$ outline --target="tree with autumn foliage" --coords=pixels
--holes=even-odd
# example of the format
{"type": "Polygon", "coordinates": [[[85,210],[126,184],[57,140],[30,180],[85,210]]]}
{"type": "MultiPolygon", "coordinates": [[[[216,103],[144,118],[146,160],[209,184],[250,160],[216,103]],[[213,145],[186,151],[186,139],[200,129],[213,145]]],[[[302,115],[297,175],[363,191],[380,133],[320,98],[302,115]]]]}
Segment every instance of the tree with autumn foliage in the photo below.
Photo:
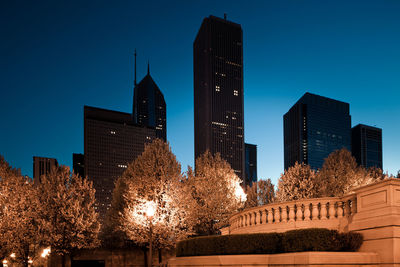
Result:
{"type": "Polygon", "coordinates": [[[95,209],[95,191],[91,181],[69,171],[68,167],[61,166],[53,169],[49,174],[42,176],[41,181],[37,186],[38,193],[38,198],[41,205],[39,212],[43,227],[41,233],[44,238],[43,242],[47,245],[51,247],[51,252],[63,256],[62,264],[65,264],[65,256],[70,255],[76,250],[86,248],[93,248],[99,246],[98,236],[100,225],[98,221],[98,215],[95,209]]]}
{"type": "Polygon", "coordinates": [[[12,168],[0,155],[0,259],[4,258],[12,253],[13,257],[7,259],[23,266],[28,266],[28,259],[34,259],[41,244],[41,240],[38,234],[41,228],[40,220],[37,212],[40,206],[37,197],[37,192],[30,179],[21,176],[19,171],[12,168]]]}
{"type": "Polygon", "coordinates": [[[322,167],[318,172],[317,179],[320,189],[321,196],[325,197],[342,196],[345,194],[351,193],[353,189],[365,185],[376,182],[376,178],[372,176],[363,168],[358,166],[355,159],[347,149],[343,148],[331,153],[325,160],[322,167]]]}
{"type": "Polygon", "coordinates": [[[153,243],[153,248],[157,249],[161,249],[174,247],[177,241],[187,237],[191,232],[191,226],[188,220],[188,202],[191,196],[186,193],[182,180],[181,167],[177,161],[168,144],[158,138],[151,143],[146,145],[143,153],[130,163],[117,184],[116,188],[120,191],[113,194],[113,206],[117,203],[122,205],[114,208],[117,210],[122,208],[122,212],[114,212],[113,219],[115,225],[119,225],[120,229],[125,233],[126,237],[139,246],[146,247],[149,241],[150,225],[152,229],[153,243]],[[153,202],[155,213],[151,218],[147,217],[146,210],[149,204],[153,202]],[[121,197],[121,193],[123,196],[123,200],[116,200],[121,197]]]}
{"type": "Polygon", "coordinates": [[[288,168],[281,176],[278,181],[278,188],[276,194],[277,200],[282,202],[286,201],[290,201],[310,198],[319,197],[319,185],[316,179],[316,175],[315,171],[310,168],[310,166],[305,164],[296,162],[294,166],[288,168]]]}
{"type": "Polygon", "coordinates": [[[195,173],[189,169],[186,183],[194,200],[191,210],[191,219],[195,224],[195,232],[199,235],[207,235],[218,234],[220,229],[228,225],[228,220],[230,216],[239,209],[243,207],[246,197],[245,193],[240,185],[241,181],[235,174],[228,162],[221,158],[219,152],[214,155],[207,151],[196,159],[196,168],[195,173]]]}
{"type": "Polygon", "coordinates": [[[253,182],[251,186],[247,186],[246,189],[247,199],[245,203],[245,208],[247,208],[265,205],[271,203],[275,201],[275,193],[274,186],[272,183],[271,179],[266,179],[268,180],[260,180],[256,182],[253,182]]]}

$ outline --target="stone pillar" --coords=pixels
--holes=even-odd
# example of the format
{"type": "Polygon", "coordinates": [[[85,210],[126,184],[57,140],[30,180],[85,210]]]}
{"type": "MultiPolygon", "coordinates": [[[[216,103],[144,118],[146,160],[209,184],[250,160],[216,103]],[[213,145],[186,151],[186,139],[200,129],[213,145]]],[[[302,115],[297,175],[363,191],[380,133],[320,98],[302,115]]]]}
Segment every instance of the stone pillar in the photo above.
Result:
{"type": "Polygon", "coordinates": [[[352,220],[349,225],[349,230],[361,233],[364,237],[364,242],[360,250],[363,252],[376,252],[380,255],[381,262],[380,266],[385,267],[396,267],[400,266],[400,179],[388,179],[383,181],[356,189],[357,201],[357,211],[354,215],[352,220]]]}

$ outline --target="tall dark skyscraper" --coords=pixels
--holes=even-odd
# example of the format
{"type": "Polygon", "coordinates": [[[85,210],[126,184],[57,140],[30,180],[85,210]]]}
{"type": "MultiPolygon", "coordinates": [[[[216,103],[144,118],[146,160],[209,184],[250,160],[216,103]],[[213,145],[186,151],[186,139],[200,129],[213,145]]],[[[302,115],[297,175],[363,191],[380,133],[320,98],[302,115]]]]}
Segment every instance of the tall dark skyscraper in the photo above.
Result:
{"type": "Polygon", "coordinates": [[[52,169],[53,168],[58,167],[58,163],[56,159],[54,158],[50,158],[33,156],[33,179],[35,183],[37,183],[41,181],[40,177],[49,173],[52,169]]]}
{"type": "Polygon", "coordinates": [[[100,219],[103,220],[107,211],[111,205],[112,193],[116,179],[121,176],[130,162],[143,152],[145,143],[151,142],[156,137],[156,133],[155,129],[134,124],[132,118],[132,114],[85,106],[84,109],[84,153],[85,157],[84,162],[84,172],[87,177],[93,181],[94,188],[96,189],[96,208],[100,215],[100,219]]]}
{"type": "Polygon", "coordinates": [[[243,57],[242,30],[240,25],[214,16],[210,16],[204,19],[194,42],[193,48],[194,52],[193,58],[194,62],[194,129],[195,159],[207,150],[214,154],[218,152],[228,162],[240,178],[244,180],[244,136],[243,91],[243,57]]]}
{"type": "Polygon", "coordinates": [[[358,164],[366,168],[373,167],[383,168],[382,157],[382,129],[374,127],[361,124],[359,124],[352,128],[352,153],[356,160],[358,164]]]}
{"type": "Polygon", "coordinates": [[[251,144],[245,143],[245,184],[251,186],[252,186],[253,182],[257,182],[257,146],[253,144],[251,144]]]}
{"type": "Polygon", "coordinates": [[[306,92],[297,102],[284,116],[284,165],[285,169],[293,166],[296,162],[308,164],[314,169],[321,168],[325,158],[332,152],[343,147],[351,151],[351,117],[349,113],[349,104],[344,102],[339,101],[306,92]]]}
{"type": "MultiPolygon", "coordinates": [[[[135,73],[135,86],[134,90],[133,113],[134,122],[140,125],[154,127],[156,130],[156,137],[166,141],[166,104],[162,93],[150,75],[150,70],[148,65],[147,75],[136,85],[136,70],[135,73]]],[[[136,68],[136,51],[135,53],[135,70],[136,68]]]]}

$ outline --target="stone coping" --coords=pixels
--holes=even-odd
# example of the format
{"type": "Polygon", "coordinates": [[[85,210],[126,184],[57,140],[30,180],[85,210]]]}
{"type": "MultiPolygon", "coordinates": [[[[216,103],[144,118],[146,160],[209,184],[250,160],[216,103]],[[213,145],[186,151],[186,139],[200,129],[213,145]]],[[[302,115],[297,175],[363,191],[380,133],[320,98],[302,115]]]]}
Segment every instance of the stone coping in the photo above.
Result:
{"type": "Polygon", "coordinates": [[[296,265],[318,265],[339,266],[350,265],[360,266],[367,265],[372,266],[374,265],[379,266],[380,260],[378,254],[373,252],[299,252],[297,253],[267,254],[239,255],[226,255],[204,256],[182,257],[173,258],[168,261],[168,266],[234,266],[241,265],[250,266],[260,265],[264,266],[275,265],[287,265],[291,266],[296,265]]]}

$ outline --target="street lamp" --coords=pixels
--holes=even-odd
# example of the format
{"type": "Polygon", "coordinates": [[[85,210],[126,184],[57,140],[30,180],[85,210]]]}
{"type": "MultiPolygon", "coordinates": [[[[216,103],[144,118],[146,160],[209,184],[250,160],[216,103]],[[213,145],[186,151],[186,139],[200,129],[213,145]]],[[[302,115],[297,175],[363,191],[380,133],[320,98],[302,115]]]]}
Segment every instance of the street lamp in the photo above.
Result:
{"type": "Polygon", "coordinates": [[[145,215],[146,215],[149,221],[149,256],[148,267],[152,267],[152,223],[153,217],[155,213],[156,206],[154,202],[152,201],[150,201],[146,203],[145,211],[145,215]]]}

